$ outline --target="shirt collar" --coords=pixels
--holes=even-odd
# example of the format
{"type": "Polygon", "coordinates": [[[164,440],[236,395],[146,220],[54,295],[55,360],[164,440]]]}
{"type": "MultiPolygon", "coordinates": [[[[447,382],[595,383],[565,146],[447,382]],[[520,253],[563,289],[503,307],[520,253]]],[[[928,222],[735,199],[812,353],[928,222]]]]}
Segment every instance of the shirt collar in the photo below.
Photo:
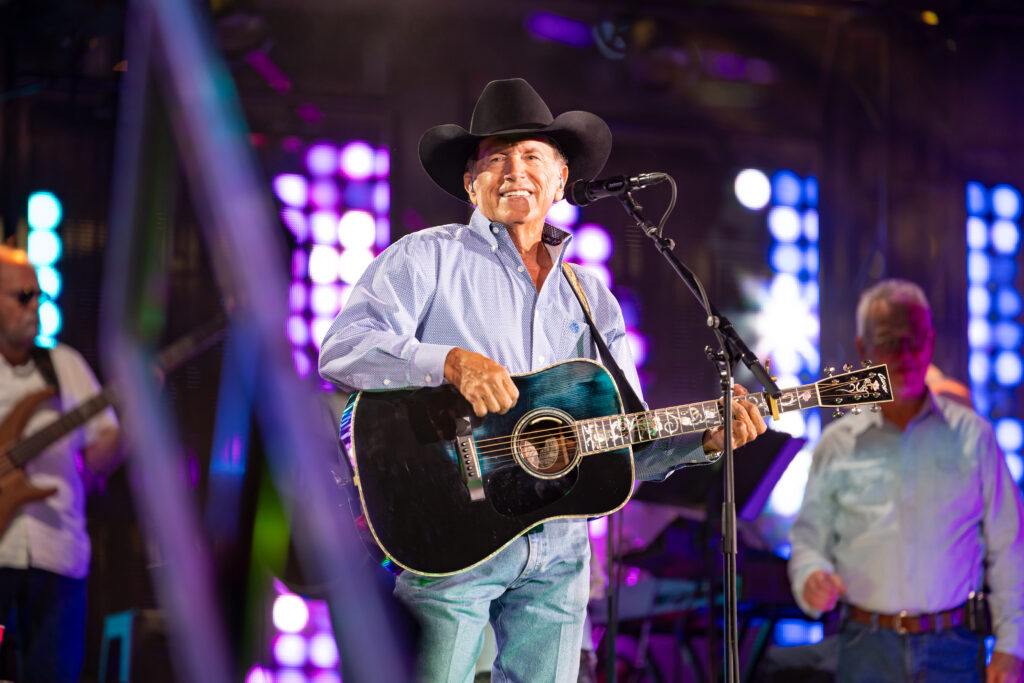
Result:
{"type": "MultiPolygon", "coordinates": [[[[492,246],[497,246],[498,242],[497,235],[503,230],[507,230],[507,226],[497,221],[492,221],[482,214],[479,208],[475,208],[468,224],[473,233],[484,239],[492,246]]],[[[555,247],[565,246],[572,237],[571,233],[549,224],[545,223],[542,234],[542,242],[547,245],[555,247]]]]}

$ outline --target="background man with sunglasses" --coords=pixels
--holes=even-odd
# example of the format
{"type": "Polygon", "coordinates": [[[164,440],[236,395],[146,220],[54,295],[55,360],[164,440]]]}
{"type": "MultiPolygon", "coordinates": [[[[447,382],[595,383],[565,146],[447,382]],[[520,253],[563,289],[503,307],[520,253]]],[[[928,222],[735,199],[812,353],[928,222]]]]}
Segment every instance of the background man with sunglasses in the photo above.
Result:
{"type": "Polygon", "coordinates": [[[1024,652],[1024,506],[989,424],[966,405],[929,389],[926,380],[934,345],[931,311],[922,289],[907,280],[886,280],[863,292],[857,310],[857,347],[861,357],[888,364],[894,401],[882,405],[881,412],[851,415],[828,426],[816,447],[802,508],[791,531],[792,551],[789,568],[794,595],[806,613],[816,616],[843,601],[845,613],[839,640],[838,680],[878,683],[926,680],[1014,683],[1021,681],[1024,652]],[[988,585],[993,627],[997,638],[991,662],[985,671],[983,639],[969,628],[972,611],[964,606],[970,594],[981,589],[988,585]]]}
{"type": "MultiPolygon", "coordinates": [[[[27,464],[25,470],[32,484],[55,492],[42,500],[23,505],[0,539],[0,621],[6,628],[2,649],[15,648],[16,671],[0,671],[0,678],[25,682],[42,681],[50,683],[79,680],[84,648],[86,578],[90,557],[90,543],[85,526],[85,489],[82,475],[105,475],[117,465],[120,458],[118,427],[113,411],[107,410],[27,464]]],[[[40,294],[36,273],[25,252],[0,245],[0,419],[4,419],[18,403],[30,395],[51,387],[56,395],[39,406],[27,423],[25,434],[36,431],[100,391],[94,375],[80,354],[62,343],[49,350],[35,348],[40,294]]],[[[0,454],[0,472],[7,472],[11,464],[0,454]]],[[[0,659],[10,663],[9,653],[0,659]]]]}

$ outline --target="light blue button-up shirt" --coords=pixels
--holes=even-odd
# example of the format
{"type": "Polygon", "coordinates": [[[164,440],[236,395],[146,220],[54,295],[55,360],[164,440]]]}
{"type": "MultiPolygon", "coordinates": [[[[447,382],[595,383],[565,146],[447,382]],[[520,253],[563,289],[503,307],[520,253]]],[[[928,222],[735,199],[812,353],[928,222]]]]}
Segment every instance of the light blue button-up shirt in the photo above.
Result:
{"type": "Polygon", "coordinates": [[[838,573],[847,588],[843,601],[874,612],[892,614],[905,610],[910,614],[932,613],[958,606],[987,579],[998,650],[1024,658],[1024,506],[989,424],[970,409],[949,399],[929,395],[921,411],[902,431],[879,413],[846,416],[828,427],[816,447],[802,508],[791,530],[792,552],[789,569],[794,595],[806,613],[818,616],[802,599],[804,583],[813,570],[822,569],[838,573]]]}
{"type": "MultiPolygon", "coordinates": [[[[350,297],[323,340],[319,360],[320,375],[346,390],[381,389],[440,385],[444,380],[444,362],[449,351],[458,346],[490,357],[513,374],[530,372],[570,358],[598,358],[582,308],[561,271],[562,256],[571,234],[547,225],[542,239],[555,264],[538,292],[505,226],[489,220],[476,210],[468,224],[452,224],[426,229],[404,237],[379,254],[351,291],[350,297]]],[[[615,359],[638,396],[642,395],[627,340],[621,309],[607,286],[583,268],[575,269],[587,297],[595,323],[615,359]]],[[[682,465],[709,463],[699,439],[692,435],[665,439],[637,453],[636,472],[639,479],[660,480],[682,465]]]]}

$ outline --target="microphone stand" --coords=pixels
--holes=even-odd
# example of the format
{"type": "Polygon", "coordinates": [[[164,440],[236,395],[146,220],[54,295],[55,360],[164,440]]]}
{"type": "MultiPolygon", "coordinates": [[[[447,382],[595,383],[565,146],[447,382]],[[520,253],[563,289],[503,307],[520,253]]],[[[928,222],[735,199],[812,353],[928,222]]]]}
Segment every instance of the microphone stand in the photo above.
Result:
{"type": "MultiPolygon", "coordinates": [[[[737,540],[733,444],[731,429],[732,419],[733,379],[732,372],[737,362],[743,362],[769,395],[779,399],[781,392],[773,379],[740,337],[730,321],[710,303],[702,285],[694,273],[677,259],[673,252],[675,244],[671,238],[664,237],[659,227],[649,222],[642,213],[642,207],[629,191],[618,198],[640,230],[654,242],[657,249],[698,300],[707,314],[707,324],[714,334],[720,349],[716,351],[709,346],[705,348],[706,355],[716,366],[721,382],[724,435],[724,470],[722,524],[725,602],[725,683],[736,683],[739,679],[739,658],[737,596],[737,540]]],[[[709,611],[714,602],[709,600],[709,611]]]]}

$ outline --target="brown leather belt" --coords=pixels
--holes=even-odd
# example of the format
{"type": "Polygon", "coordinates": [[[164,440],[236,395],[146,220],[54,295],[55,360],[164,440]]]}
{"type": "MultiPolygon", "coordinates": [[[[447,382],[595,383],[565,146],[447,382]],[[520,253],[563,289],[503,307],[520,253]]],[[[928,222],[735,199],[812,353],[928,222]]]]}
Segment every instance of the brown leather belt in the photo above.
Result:
{"type": "Polygon", "coordinates": [[[850,620],[858,623],[872,625],[894,631],[901,635],[940,631],[958,626],[965,622],[965,604],[957,607],[937,613],[914,615],[908,615],[906,611],[895,614],[883,614],[871,612],[852,605],[847,605],[847,615],[850,620]]]}

